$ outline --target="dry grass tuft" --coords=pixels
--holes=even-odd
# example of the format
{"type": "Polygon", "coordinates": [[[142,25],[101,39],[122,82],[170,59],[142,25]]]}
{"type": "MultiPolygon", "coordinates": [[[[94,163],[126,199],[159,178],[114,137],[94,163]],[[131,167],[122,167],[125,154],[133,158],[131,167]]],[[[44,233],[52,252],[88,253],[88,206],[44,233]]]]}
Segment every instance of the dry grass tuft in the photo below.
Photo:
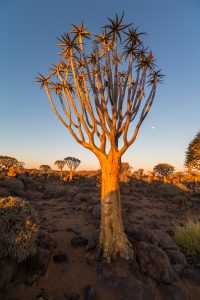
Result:
{"type": "Polygon", "coordinates": [[[186,226],[178,226],[176,229],[174,239],[177,244],[181,248],[183,252],[186,256],[191,258],[196,262],[200,262],[200,222],[190,220],[184,225],[186,226]]]}
{"type": "Polygon", "coordinates": [[[30,206],[30,204],[21,198],[11,196],[6,198],[0,198],[0,220],[3,225],[0,235],[0,253],[4,256],[10,256],[16,258],[18,262],[22,262],[27,258],[35,254],[37,250],[36,243],[36,239],[38,228],[36,222],[36,218],[34,210],[30,206]]]}

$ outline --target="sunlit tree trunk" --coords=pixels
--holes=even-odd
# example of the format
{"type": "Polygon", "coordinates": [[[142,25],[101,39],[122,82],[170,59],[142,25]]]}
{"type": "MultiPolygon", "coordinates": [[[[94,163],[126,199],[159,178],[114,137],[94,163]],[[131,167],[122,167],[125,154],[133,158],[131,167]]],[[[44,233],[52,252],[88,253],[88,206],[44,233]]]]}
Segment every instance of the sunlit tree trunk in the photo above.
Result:
{"type": "Polygon", "coordinates": [[[114,257],[118,254],[122,257],[130,260],[133,256],[133,251],[130,243],[124,231],[122,216],[122,208],[120,196],[119,183],[120,161],[120,157],[113,153],[107,157],[101,160],[100,162],[102,170],[102,181],[101,204],[101,213],[100,244],[100,248],[102,251],[104,256],[109,260],[114,257]]]}
{"type": "Polygon", "coordinates": [[[70,169],[70,174],[69,181],[72,181],[73,179],[73,169],[70,169]]]}
{"type": "Polygon", "coordinates": [[[61,166],[60,171],[60,177],[62,181],[63,178],[63,171],[61,166]]]}

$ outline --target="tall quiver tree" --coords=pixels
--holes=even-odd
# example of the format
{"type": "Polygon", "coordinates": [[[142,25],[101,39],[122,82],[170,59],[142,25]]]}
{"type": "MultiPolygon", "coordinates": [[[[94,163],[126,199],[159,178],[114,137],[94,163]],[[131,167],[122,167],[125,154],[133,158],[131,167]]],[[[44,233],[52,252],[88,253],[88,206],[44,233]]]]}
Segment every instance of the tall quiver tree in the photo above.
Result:
{"type": "Polygon", "coordinates": [[[62,181],[63,175],[63,169],[66,163],[64,160],[56,160],[54,164],[59,168],[60,172],[60,177],[62,181]]]}
{"type": "Polygon", "coordinates": [[[79,159],[72,157],[67,157],[65,158],[64,159],[65,163],[66,163],[70,170],[70,174],[69,179],[71,182],[73,179],[73,175],[75,170],[75,168],[76,170],[79,165],[81,161],[79,159]]]}
{"type": "Polygon", "coordinates": [[[108,19],[109,23],[104,26],[101,34],[89,33],[84,25],[72,25],[73,29],[58,38],[61,49],[61,60],[58,64],[51,67],[51,73],[46,77],[40,74],[36,79],[45,90],[53,110],[56,115],[62,123],[70,132],[78,143],[90,150],[96,155],[100,163],[102,172],[101,215],[100,247],[103,255],[109,259],[117,254],[124,258],[129,259],[133,257],[133,250],[124,231],[119,186],[119,175],[122,155],[135,140],[141,125],[150,110],[155,96],[158,83],[162,81],[163,76],[156,68],[153,53],[145,48],[141,39],[144,33],[129,25],[123,24],[123,14],[120,18],[116,15],[115,20],[108,19]],[[54,101],[54,96],[60,101],[54,101]]]}

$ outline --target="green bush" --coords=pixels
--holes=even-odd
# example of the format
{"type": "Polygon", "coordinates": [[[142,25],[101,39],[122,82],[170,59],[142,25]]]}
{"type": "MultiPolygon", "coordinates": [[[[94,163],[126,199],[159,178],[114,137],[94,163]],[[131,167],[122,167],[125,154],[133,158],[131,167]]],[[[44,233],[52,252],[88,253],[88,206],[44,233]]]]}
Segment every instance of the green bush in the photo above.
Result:
{"type": "Polygon", "coordinates": [[[174,239],[177,244],[181,248],[183,252],[187,257],[191,257],[195,262],[200,262],[200,222],[190,220],[184,225],[186,226],[178,226],[176,229],[174,239]]]}
{"type": "Polygon", "coordinates": [[[0,198],[0,223],[4,226],[1,226],[0,237],[0,253],[4,256],[10,256],[16,258],[18,262],[21,262],[30,256],[34,255],[37,252],[36,239],[38,228],[36,222],[36,218],[34,210],[30,206],[30,204],[21,198],[11,196],[6,198],[0,198]]]}
{"type": "Polygon", "coordinates": [[[66,185],[58,182],[57,181],[55,182],[50,182],[45,185],[45,191],[52,194],[57,197],[66,195],[68,190],[66,185]]]}

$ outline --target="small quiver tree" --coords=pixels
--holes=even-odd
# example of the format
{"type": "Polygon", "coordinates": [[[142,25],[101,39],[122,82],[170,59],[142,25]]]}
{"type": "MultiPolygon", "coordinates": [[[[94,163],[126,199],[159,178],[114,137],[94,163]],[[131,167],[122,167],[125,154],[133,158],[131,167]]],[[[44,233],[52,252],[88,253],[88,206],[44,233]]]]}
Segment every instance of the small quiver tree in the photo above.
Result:
{"type": "Polygon", "coordinates": [[[140,180],[142,181],[143,179],[144,173],[144,169],[141,168],[137,170],[137,174],[138,174],[140,180]]]}
{"type": "Polygon", "coordinates": [[[18,160],[12,157],[6,156],[0,156],[0,167],[3,169],[9,170],[9,168],[17,164],[18,162],[18,160]]]}
{"type": "Polygon", "coordinates": [[[200,171],[200,131],[199,131],[194,138],[190,143],[186,151],[186,154],[185,165],[188,170],[189,174],[190,173],[194,170],[195,171],[200,171]]]}
{"type": "Polygon", "coordinates": [[[11,166],[10,170],[17,173],[23,173],[24,171],[24,167],[25,163],[23,162],[17,162],[17,163],[12,166],[11,166]]]}
{"type": "Polygon", "coordinates": [[[45,174],[52,169],[51,168],[49,165],[48,165],[42,165],[38,168],[45,174]]]}
{"type": "Polygon", "coordinates": [[[157,165],[152,169],[156,172],[154,173],[156,173],[160,175],[161,176],[162,176],[164,182],[167,182],[169,176],[173,174],[175,170],[176,169],[172,166],[168,164],[164,163],[161,163],[157,165]]]}
{"type": "Polygon", "coordinates": [[[127,182],[125,183],[129,182],[129,180],[131,173],[132,168],[128,162],[122,162],[121,165],[120,172],[119,176],[120,182],[127,182]]]}
{"type": "Polygon", "coordinates": [[[60,177],[62,181],[63,178],[63,169],[66,163],[64,160],[56,160],[54,164],[57,166],[60,171],[60,177]]]}
{"type": "Polygon", "coordinates": [[[65,158],[64,159],[65,163],[66,163],[70,170],[70,174],[69,179],[71,182],[73,179],[73,175],[75,170],[75,168],[76,170],[79,165],[81,161],[79,159],[72,157],[67,157],[65,158]]]}
{"type": "Polygon", "coordinates": [[[101,210],[101,222],[100,241],[99,245],[102,253],[109,261],[111,257],[117,255],[129,259],[133,257],[133,250],[124,231],[119,186],[119,176],[121,164],[121,157],[135,140],[141,125],[149,112],[154,100],[158,83],[162,81],[163,75],[156,69],[155,60],[152,52],[145,48],[142,39],[144,32],[140,32],[134,26],[124,24],[123,17],[116,16],[114,20],[108,19],[108,24],[103,27],[102,33],[95,34],[87,31],[84,25],[72,25],[72,29],[58,38],[61,49],[61,60],[57,65],[53,65],[48,76],[39,75],[36,80],[46,92],[54,113],[69,131],[77,142],[94,153],[98,159],[101,167],[102,175],[101,210]],[[54,101],[55,96],[59,101],[54,101]]]}

